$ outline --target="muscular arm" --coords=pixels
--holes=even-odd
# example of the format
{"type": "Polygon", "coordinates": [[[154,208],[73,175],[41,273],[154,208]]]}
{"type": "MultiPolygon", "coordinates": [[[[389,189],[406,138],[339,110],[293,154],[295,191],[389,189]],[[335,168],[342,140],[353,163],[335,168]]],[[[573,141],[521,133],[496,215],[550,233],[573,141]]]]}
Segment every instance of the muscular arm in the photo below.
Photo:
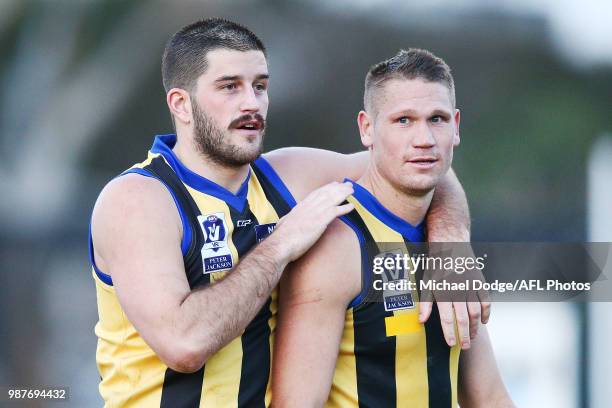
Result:
{"type": "Polygon", "coordinates": [[[459,371],[459,401],[462,408],[514,408],[514,405],[504,385],[498,370],[487,330],[484,326],[472,342],[472,346],[469,350],[461,352],[459,371]]]}
{"type": "Polygon", "coordinates": [[[457,177],[451,168],[447,174],[437,186],[427,216],[428,240],[431,242],[470,242],[470,215],[466,195],[457,177]]]}
{"type": "Polygon", "coordinates": [[[298,257],[315,242],[326,227],[336,216],[350,210],[350,206],[338,206],[352,190],[349,186],[337,184],[315,191],[281,221],[276,231],[249,253],[223,280],[191,292],[185,275],[180,247],[182,228],[176,208],[168,191],[156,180],[136,175],[126,175],[111,182],[102,193],[96,205],[92,219],[92,235],[95,245],[95,256],[99,267],[112,276],[115,290],[122,307],[130,321],[148,344],[169,367],[182,372],[196,372],[209,357],[242,332],[269,296],[287,263],[298,257]],[[315,224],[304,214],[315,215],[315,224]]]}
{"type": "Polygon", "coordinates": [[[273,363],[272,396],[272,407],[321,407],[327,401],[335,368],[344,322],[347,304],[360,290],[360,275],[359,248],[358,242],[354,234],[341,221],[335,221],[312,249],[295,263],[290,265],[288,273],[281,279],[277,332],[273,363]]]}
{"type": "Polygon", "coordinates": [[[369,154],[365,151],[352,154],[344,154],[321,149],[302,147],[289,147],[275,150],[264,154],[264,158],[269,162],[287,186],[298,202],[311,191],[321,186],[334,181],[342,181],[345,177],[356,181],[365,171],[369,161],[369,154]]]}
{"type": "MultiPolygon", "coordinates": [[[[264,155],[295,197],[298,202],[311,191],[333,181],[341,181],[345,178],[356,180],[360,178],[367,168],[369,161],[369,153],[365,151],[352,154],[344,154],[320,149],[300,147],[291,147],[274,150],[264,155]]],[[[427,218],[428,230],[428,238],[430,242],[465,242],[470,240],[470,218],[468,205],[465,193],[454,172],[451,168],[436,188],[427,218]]]]}

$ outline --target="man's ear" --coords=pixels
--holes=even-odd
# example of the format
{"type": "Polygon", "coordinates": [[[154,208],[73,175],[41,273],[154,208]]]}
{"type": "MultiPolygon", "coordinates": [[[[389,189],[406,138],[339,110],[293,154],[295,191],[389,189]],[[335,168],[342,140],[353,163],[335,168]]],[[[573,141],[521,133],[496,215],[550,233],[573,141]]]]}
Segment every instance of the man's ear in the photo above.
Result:
{"type": "Polygon", "coordinates": [[[460,130],[459,132],[460,126],[460,110],[456,108],[454,117],[455,123],[455,132],[453,138],[453,145],[457,147],[460,143],[460,130]]]}
{"type": "Polygon", "coordinates": [[[192,119],[192,108],[189,93],[183,89],[179,88],[172,88],[167,93],[167,104],[171,114],[175,119],[177,121],[187,124],[191,123],[192,119]]]}
{"type": "Polygon", "coordinates": [[[373,124],[371,116],[365,111],[361,110],[358,115],[357,120],[361,138],[361,141],[364,147],[370,149],[373,143],[372,135],[373,129],[373,124]]]}

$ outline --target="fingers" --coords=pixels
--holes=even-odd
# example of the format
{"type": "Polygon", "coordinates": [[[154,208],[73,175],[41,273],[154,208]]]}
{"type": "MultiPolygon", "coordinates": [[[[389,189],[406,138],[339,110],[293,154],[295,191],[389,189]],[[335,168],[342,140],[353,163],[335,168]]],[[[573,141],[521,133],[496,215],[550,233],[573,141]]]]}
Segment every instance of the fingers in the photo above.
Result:
{"type": "Polygon", "coordinates": [[[349,182],[342,183],[332,182],[312,192],[304,199],[303,203],[308,203],[311,201],[318,205],[325,202],[335,205],[342,203],[347,197],[353,193],[353,185],[349,182]]]}
{"type": "Polygon", "coordinates": [[[480,323],[481,315],[481,304],[478,302],[467,302],[467,306],[469,318],[469,329],[470,339],[474,339],[476,337],[480,323]]]}
{"type": "Polygon", "coordinates": [[[432,292],[428,289],[423,289],[419,296],[419,321],[422,325],[428,320],[431,314],[433,306],[433,296],[432,292]]]}
{"type": "Polygon", "coordinates": [[[423,324],[428,320],[431,314],[433,303],[430,301],[420,301],[419,304],[419,321],[422,325],[423,324]]]}
{"type": "Polygon", "coordinates": [[[454,313],[452,303],[448,302],[438,302],[437,304],[440,316],[441,325],[445,339],[448,345],[452,347],[456,344],[454,318],[454,313]]]}
{"type": "Polygon", "coordinates": [[[287,253],[289,261],[293,261],[306,252],[320,237],[331,222],[339,216],[343,215],[353,210],[353,205],[345,202],[346,198],[353,193],[353,185],[349,183],[341,183],[335,182],[324,186],[310,193],[304,200],[299,203],[284,217],[278,223],[276,230],[284,232],[283,245],[288,248],[287,253]]]}
{"type": "Polygon", "coordinates": [[[354,209],[354,205],[351,203],[346,203],[348,204],[341,205],[337,207],[336,208],[336,215],[337,217],[340,216],[347,214],[353,210],[354,209]]]}
{"type": "Polygon", "coordinates": [[[478,292],[478,297],[480,301],[481,315],[481,322],[484,324],[488,323],[490,317],[491,309],[491,304],[488,292],[483,290],[478,292]]]}
{"type": "Polygon", "coordinates": [[[465,302],[453,302],[453,306],[454,312],[456,318],[458,335],[459,337],[459,344],[463,350],[469,349],[470,345],[470,340],[469,319],[467,307],[465,302]]]}

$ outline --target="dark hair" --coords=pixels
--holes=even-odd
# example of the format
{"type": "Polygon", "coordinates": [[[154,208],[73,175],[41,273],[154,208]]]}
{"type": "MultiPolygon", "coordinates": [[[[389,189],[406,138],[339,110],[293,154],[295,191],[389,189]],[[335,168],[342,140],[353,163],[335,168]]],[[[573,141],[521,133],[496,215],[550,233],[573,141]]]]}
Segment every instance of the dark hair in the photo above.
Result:
{"type": "Polygon", "coordinates": [[[162,80],[166,92],[173,88],[181,88],[191,92],[195,85],[198,77],[204,73],[207,67],[206,53],[215,49],[222,48],[240,51],[258,50],[266,53],[264,45],[256,35],[244,26],[221,18],[211,18],[198,21],[184,27],[172,36],[166,45],[162,59],[162,80]]]}
{"type": "Polygon", "coordinates": [[[452,76],[450,67],[440,58],[428,51],[421,49],[411,48],[407,50],[400,50],[395,56],[374,65],[370,68],[366,76],[365,82],[364,101],[364,108],[368,111],[373,108],[372,102],[375,91],[381,88],[387,80],[395,78],[414,79],[419,78],[431,82],[438,82],[443,84],[449,89],[453,106],[455,105],[455,96],[454,81],[452,76]]]}

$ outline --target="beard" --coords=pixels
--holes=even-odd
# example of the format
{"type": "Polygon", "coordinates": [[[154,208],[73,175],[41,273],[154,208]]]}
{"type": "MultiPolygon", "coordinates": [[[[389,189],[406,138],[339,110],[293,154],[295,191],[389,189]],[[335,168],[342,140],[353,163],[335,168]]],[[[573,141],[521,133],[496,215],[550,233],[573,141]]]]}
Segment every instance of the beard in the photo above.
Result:
{"type": "Polygon", "coordinates": [[[262,121],[262,131],[260,141],[254,141],[246,146],[239,146],[230,142],[230,138],[229,131],[224,131],[217,126],[212,118],[211,118],[200,108],[193,98],[192,103],[194,123],[194,140],[196,148],[200,153],[219,165],[231,167],[239,167],[252,162],[258,158],[263,152],[263,145],[265,122],[263,118],[259,114],[243,116],[233,121],[228,128],[232,128],[233,124],[243,120],[254,118],[262,121]]]}

